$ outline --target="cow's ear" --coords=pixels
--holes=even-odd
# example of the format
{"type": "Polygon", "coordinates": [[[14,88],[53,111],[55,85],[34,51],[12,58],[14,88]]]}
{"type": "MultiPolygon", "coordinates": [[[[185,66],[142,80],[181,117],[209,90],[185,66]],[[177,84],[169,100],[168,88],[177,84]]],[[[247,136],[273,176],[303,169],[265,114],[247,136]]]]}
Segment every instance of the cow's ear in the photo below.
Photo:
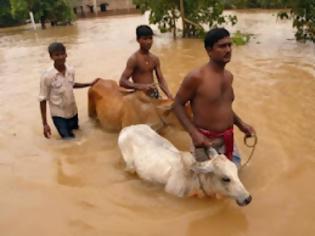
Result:
{"type": "Polygon", "coordinates": [[[213,165],[211,161],[209,159],[208,161],[198,162],[196,161],[192,166],[192,170],[197,173],[211,173],[213,170],[213,165]]]}

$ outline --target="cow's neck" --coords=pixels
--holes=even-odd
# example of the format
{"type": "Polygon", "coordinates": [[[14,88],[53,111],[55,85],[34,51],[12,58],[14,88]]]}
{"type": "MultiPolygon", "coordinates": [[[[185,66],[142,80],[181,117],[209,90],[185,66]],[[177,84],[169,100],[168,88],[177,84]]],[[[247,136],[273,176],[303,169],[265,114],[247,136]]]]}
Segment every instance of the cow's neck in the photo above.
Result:
{"type": "Polygon", "coordinates": [[[207,177],[203,174],[196,174],[198,177],[199,187],[201,192],[206,196],[214,196],[214,192],[212,188],[211,187],[212,184],[211,177],[207,176],[207,177]]]}
{"type": "Polygon", "coordinates": [[[205,187],[202,180],[201,174],[196,174],[199,184],[199,187],[203,194],[206,196],[208,195],[207,190],[206,192],[205,187]]]}

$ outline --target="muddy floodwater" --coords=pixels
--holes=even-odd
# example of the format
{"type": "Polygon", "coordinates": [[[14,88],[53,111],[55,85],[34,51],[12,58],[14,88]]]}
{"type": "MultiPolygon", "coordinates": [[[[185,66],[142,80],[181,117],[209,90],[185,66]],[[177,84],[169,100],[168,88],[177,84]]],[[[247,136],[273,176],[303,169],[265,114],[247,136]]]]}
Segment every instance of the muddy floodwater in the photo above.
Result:
{"type": "MultiPolygon", "coordinates": [[[[104,132],[87,114],[87,89],[75,90],[81,128],[73,142],[60,140],[50,118],[53,134],[50,140],[43,138],[38,99],[40,74],[51,64],[47,51],[48,44],[56,40],[64,42],[68,53],[67,61],[76,68],[76,82],[88,82],[97,77],[118,80],[127,59],[138,47],[135,38],[135,26],[148,22],[146,16],[139,15],[117,16],[76,21],[72,26],[51,28],[34,32],[29,25],[23,27],[0,29],[0,207],[0,236],[26,236],[43,235],[48,236],[121,235],[136,236],[185,235],[282,236],[315,235],[315,155],[314,129],[315,125],[315,48],[313,44],[296,43],[290,21],[277,21],[274,11],[241,11],[236,13],[240,22],[230,30],[255,34],[248,45],[233,48],[233,57],[227,68],[234,74],[235,101],[234,110],[246,121],[256,128],[259,140],[254,157],[249,166],[240,173],[241,179],[254,198],[249,206],[240,209],[231,199],[192,198],[182,199],[165,193],[162,188],[142,181],[136,176],[126,173],[116,144],[117,134],[104,132]]],[[[154,28],[156,34],[152,51],[160,57],[163,72],[173,93],[177,90],[186,73],[207,61],[202,41],[195,39],[183,39],[173,40],[171,34],[161,34],[154,28]]],[[[242,135],[237,131],[237,140],[245,160],[250,151],[242,143],[242,135]]],[[[180,147],[183,137],[172,137],[180,147]]]]}

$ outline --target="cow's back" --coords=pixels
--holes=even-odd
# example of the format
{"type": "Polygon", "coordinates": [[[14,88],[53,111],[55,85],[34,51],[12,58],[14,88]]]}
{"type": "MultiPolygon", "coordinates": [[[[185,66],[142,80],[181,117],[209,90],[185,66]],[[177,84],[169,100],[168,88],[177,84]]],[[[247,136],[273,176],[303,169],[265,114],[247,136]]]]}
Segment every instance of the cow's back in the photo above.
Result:
{"type": "Polygon", "coordinates": [[[122,127],[123,101],[123,97],[116,82],[111,80],[105,80],[101,79],[94,85],[90,88],[88,94],[89,98],[89,116],[93,117],[98,119],[102,127],[109,131],[119,131],[122,127]]]}
{"type": "Polygon", "coordinates": [[[121,131],[118,140],[118,144],[122,153],[124,160],[126,164],[127,170],[136,172],[142,178],[151,182],[166,183],[171,173],[171,171],[177,168],[182,168],[181,155],[179,151],[167,140],[160,136],[147,125],[134,125],[125,128],[121,131]]]}
{"type": "Polygon", "coordinates": [[[118,86],[117,81],[101,79],[88,90],[89,116],[93,118],[97,118],[104,129],[108,131],[119,131],[124,127],[136,124],[147,124],[156,129],[160,129],[164,125],[161,117],[165,108],[170,109],[171,101],[165,100],[158,100],[150,98],[141,91],[126,90],[118,86]]]}
{"type": "Polygon", "coordinates": [[[141,124],[146,124],[156,130],[163,126],[163,122],[159,113],[159,109],[156,103],[159,103],[163,100],[158,100],[150,98],[141,91],[136,91],[136,92],[124,95],[123,98],[123,107],[122,128],[132,125],[141,124]]]}

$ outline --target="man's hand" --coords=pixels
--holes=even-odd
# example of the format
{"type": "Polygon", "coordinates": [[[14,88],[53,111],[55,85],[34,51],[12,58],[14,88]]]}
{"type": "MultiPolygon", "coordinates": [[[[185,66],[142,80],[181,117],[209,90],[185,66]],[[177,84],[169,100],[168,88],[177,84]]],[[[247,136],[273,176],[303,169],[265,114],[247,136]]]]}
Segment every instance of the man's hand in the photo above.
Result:
{"type": "Polygon", "coordinates": [[[244,133],[246,137],[251,137],[256,135],[256,132],[253,127],[243,122],[238,126],[240,130],[244,133]]]}
{"type": "Polygon", "coordinates": [[[212,142],[206,137],[202,134],[199,132],[197,131],[192,134],[191,135],[193,143],[195,147],[210,147],[212,146],[212,142]]]}
{"type": "Polygon", "coordinates": [[[51,135],[51,130],[48,124],[45,124],[43,127],[43,133],[45,137],[49,139],[51,135]]]}
{"type": "Polygon", "coordinates": [[[155,89],[156,88],[154,83],[150,84],[138,84],[136,89],[143,91],[146,93],[150,91],[151,90],[155,89]]]}
{"type": "Polygon", "coordinates": [[[167,94],[167,96],[170,100],[174,100],[174,98],[172,94],[167,94]]]}
{"type": "Polygon", "coordinates": [[[91,82],[90,86],[92,86],[100,80],[102,78],[96,78],[95,80],[91,82]]]}

